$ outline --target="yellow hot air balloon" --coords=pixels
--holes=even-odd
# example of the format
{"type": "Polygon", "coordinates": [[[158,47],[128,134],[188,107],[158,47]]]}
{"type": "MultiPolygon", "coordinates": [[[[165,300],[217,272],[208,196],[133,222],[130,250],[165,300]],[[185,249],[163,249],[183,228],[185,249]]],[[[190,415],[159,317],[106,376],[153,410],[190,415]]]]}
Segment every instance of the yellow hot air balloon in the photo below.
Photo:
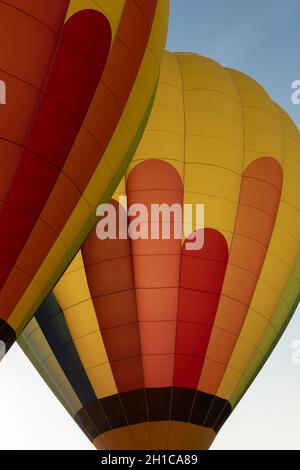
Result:
{"type": "MultiPolygon", "coordinates": [[[[299,131],[287,115],[254,80],[239,72],[222,67],[211,59],[194,54],[165,53],[155,103],[145,132],[131,164],[114,197],[119,214],[124,212],[117,197],[127,195],[128,208],[140,203],[149,209],[155,204],[184,207],[184,222],[196,238],[200,233],[203,244],[196,249],[187,248],[192,239],[132,239],[120,236],[115,239],[99,240],[94,230],[52,293],[20,336],[19,343],[36,368],[83,430],[99,449],[207,449],[224,422],[243,395],[276,344],[298,303],[300,288],[300,138],[299,131]],[[188,212],[188,205],[204,204],[204,225],[188,212]]],[[[126,229],[135,218],[125,218],[126,229]]],[[[139,223],[149,229],[149,220],[139,223]]],[[[174,216],[171,225],[179,221],[174,216]]]]}
{"type": "Polygon", "coordinates": [[[95,210],[99,201],[111,197],[135,151],[150,112],[158,79],[161,59],[167,31],[168,1],[148,0],[8,0],[0,3],[1,54],[0,60],[1,82],[5,84],[5,104],[0,105],[0,166],[1,170],[0,183],[1,198],[0,217],[0,350],[7,350],[71,261],[95,222],[95,210]]]}

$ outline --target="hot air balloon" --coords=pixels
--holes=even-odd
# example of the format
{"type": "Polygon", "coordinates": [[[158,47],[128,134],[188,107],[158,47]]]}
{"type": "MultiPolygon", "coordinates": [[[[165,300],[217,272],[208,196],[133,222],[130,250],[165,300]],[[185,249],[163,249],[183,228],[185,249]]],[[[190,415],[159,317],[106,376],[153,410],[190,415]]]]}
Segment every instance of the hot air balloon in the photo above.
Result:
{"type": "Polygon", "coordinates": [[[0,59],[1,81],[5,86],[5,103],[0,108],[1,161],[0,256],[0,349],[8,349],[71,261],[94,224],[96,204],[111,197],[133,155],[147,120],[153,101],[167,29],[168,1],[146,0],[80,0],[9,0],[0,2],[1,55],[0,59]]]}
{"type": "MultiPolygon", "coordinates": [[[[19,343],[31,361],[78,424],[98,449],[207,449],[224,423],[263,365],[283,332],[298,303],[300,288],[300,138],[299,131],[287,115],[253,79],[239,72],[224,68],[209,58],[187,53],[165,53],[155,103],[145,132],[127,172],[111,202],[118,211],[116,238],[99,239],[97,228],[91,232],[80,252],[22,334],[19,343]],[[158,204],[172,207],[175,203],[184,209],[182,222],[189,226],[189,237],[130,238],[123,235],[135,219],[128,211],[135,204],[148,208],[158,204]],[[204,224],[185,208],[204,203],[204,224]],[[187,246],[200,232],[202,242],[195,250],[187,246]],[[127,212],[119,197],[127,196],[127,212]]],[[[144,224],[149,230],[149,221],[143,214],[139,221],[141,233],[144,224]]],[[[169,220],[170,227],[175,227],[180,221],[175,214],[169,220]]],[[[152,224],[162,224],[165,214],[150,220],[152,224]]]]}

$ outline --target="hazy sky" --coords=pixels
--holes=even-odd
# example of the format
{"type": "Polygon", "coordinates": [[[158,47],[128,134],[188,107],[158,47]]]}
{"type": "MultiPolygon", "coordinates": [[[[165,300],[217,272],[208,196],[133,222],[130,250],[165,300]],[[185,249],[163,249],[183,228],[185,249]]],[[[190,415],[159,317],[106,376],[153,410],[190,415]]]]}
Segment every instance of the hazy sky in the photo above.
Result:
{"type": "MultiPolygon", "coordinates": [[[[171,12],[168,49],[180,51],[194,51],[211,57],[226,66],[238,69],[249,74],[265,87],[274,100],[287,110],[300,128],[300,107],[291,103],[291,83],[300,78],[300,31],[299,26],[300,0],[171,0],[171,12]]],[[[268,362],[243,399],[222,429],[213,446],[216,449],[300,449],[300,366],[292,363],[292,344],[300,338],[300,309],[298,309],[284,336],[268,362]]],[[[16,345],[0,365],[0,449],[92,449],[93,447],[56,400],[16,345]]]]}

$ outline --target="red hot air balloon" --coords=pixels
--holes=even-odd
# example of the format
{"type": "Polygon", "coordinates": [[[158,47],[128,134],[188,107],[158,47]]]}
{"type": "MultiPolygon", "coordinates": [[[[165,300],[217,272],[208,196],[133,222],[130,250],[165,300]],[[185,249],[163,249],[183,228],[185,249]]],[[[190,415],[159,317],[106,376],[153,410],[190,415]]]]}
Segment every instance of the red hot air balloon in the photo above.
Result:
{"type": "Polygon", "coordinates": [[[75,255],[94,223],[96,205],[112,194],[132,156],[139,140],[152,105],[167,28],[168,1],[147,0],[97,1],[81,0],[0,0],[0,28],[1,34],[0,77],[5,86],[7,103],[0,107],[0,339],[7,350],[75,255]]]}

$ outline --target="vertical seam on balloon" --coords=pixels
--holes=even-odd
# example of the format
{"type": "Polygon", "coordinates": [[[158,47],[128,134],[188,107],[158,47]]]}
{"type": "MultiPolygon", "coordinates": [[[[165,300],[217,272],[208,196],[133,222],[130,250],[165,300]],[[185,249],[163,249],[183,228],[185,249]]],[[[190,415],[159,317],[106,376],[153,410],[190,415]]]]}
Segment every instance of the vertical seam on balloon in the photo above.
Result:
{"type": "MultiPolygon", "coordinates": [[[[140,326],[139,312],[137,302],[136,288],[135,277],[135,269],[133,253],[133,241],[131,237],[129,237],[130,250],[131,254],[131,262],[133,279],[134,293],[135,302],[137,318],[137,322],[139,334],[140,353],[142,368],[144,386],[143,390],[144,390],[145,403],[147,416],[147,425],[150,447],[151,449],[151,438],[150,423],[149,416],[148,397],[146,387],[145,376],[144,357],[142,349],[141,333],[140,326]]],[[[132,170],[127,174],[127,171],[124,176],[125,180],[125,187],[126,195],[128,198],[127,187],[128,179],[130,174],[132,170]]],[[[128,227],[128,210],[127,212],[127,229],[128,227]]],[[[134,444],[134,438],[133,441],[134,444]]]]}
{"type": "MultiPolygon", "coordinates": [[[[179,257],[180,255],[180,260],[178,272],[177,300],[176,321],[176,326],[174,338],[173,370],[173,377],[171,387],[171,391],[169,413],[168,433],[167,440],[167,449],[169,449],[170,437],[171,418],[172,414],[173,394],[175,371],[176,345],[178,330],[178,311],[179,307],[180,285],[181,274],[182,260],[182,241],[179,257]]],[[[186,111],[185,94],[183,74],[180,61],[178,56],[175,52],[174,57],[177,64],[178,72],[181,82],[182,99],[183,113],[183,137],[184,141],[183,152],[183,162],[182,183],[182,210],[184,205],[185,187],[185,173],[186,151],[186,111]]],[[[182,211],[183,217],[184,217],[183,209],[182,211]]],[[[183,227],[183,219],[182,221],[182,229],[183,227]]]]}

